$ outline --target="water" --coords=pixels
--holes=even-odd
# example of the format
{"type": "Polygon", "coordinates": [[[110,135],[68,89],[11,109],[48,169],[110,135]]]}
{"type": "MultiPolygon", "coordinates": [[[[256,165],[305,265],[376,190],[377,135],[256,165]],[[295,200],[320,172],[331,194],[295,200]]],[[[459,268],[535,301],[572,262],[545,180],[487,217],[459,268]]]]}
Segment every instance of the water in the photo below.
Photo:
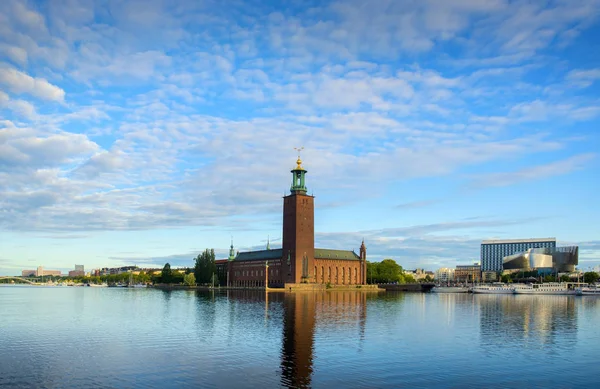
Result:
{"type": "Polygon", "coordinates": [[[567,388],[600,386],[600,297],[376,293],[354,292],[296,293],[226,292],[221,293],[114,288],[0,286],[0,387],[21,388],[140,388],[219,387],[230,388],[259,387],[372,388],[395,387],[474,388],[488,387],[567,388]]]}

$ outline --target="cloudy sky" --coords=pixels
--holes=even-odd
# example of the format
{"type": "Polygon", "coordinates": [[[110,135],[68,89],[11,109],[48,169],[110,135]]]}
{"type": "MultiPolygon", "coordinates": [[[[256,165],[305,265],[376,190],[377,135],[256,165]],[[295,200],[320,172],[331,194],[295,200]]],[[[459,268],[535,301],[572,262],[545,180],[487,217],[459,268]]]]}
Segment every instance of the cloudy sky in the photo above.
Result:
{"type": "Polygon", "coordinates": [[[0,274],[16,274],[39,265],[66,270],[80,263],[90,268],[136,264],[140,266],[187,265],[206,247],[224,256],[232,237],[238,250],[263,248],[269,235],[273,247],[281,244],[282,196],[288,192],[296,154],[294,148],[302,145],[309,192],[315,194],[316,246],[357,250],[364,237],[370,261],[391,257],[407,268],[451,266],[478,261],[481,239],[556,237],[560,244],[580,244],[580,266],[585,269],[600,264],[600,2],[595,0],[519,1],[498,0],[410,1],[148,1],[4,1],[0,1],[0,274]]]}

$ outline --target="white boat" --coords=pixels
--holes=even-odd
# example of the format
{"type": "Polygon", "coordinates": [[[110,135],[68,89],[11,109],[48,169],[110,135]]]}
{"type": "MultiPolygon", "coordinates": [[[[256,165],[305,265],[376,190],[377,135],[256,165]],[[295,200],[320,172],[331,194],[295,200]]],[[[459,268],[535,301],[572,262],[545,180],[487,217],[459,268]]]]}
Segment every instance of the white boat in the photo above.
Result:
{"type": "Polygon", "coordinates": [[[563,283],[549,282],[551,283],[537,284],[531,284],[524,287],[519,288],[515,288],[514,293],[517,294],[523,294],[546,295],[576,295],[576,290],[567,283],[563,283]]]}
{"type": "Polygon", "coordinates": [[[470,288],[462,286],[445,286],[447,287],[441,286],[434,286],[431,291],[435,293],[468,293],[470,288]]]}
{"type": "Polygon", "coordinates": [[[472,287],[472,293],[477,294],[513,294],[515,287],[511,285],[507,285],[502,283],[498,284],[486,285],[478,285],[472,287]]]}
{"type": "Polygon", "coordinates": [[[586,296],[600,296],[600,286],[596,285],[592,286],[586,286],[579,288],[576,289],[576,293],[577,295],[586,296]]]}

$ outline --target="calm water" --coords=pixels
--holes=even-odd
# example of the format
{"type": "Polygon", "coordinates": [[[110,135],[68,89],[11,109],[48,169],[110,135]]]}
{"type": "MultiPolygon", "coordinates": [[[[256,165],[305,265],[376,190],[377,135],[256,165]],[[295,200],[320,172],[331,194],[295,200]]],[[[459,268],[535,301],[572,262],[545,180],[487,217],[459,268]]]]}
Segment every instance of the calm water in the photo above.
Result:
{"type": "Polygon", "coordinates": [[[498,387],[541,388],[600,387],[600,297],[528,296],[330,292],[320,294],[245,292],[221,293],[110,288],[0,286],[0,387],[92,388],[259,387],[371,388],[394,387],[433,387],[437,388],[498,387]]]}

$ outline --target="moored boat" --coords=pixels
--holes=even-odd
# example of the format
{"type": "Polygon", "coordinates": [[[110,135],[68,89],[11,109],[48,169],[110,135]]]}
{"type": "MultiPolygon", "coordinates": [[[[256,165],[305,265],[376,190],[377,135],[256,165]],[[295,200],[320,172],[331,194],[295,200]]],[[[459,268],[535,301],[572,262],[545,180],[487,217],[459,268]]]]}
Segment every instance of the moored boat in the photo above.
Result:
{"type": "Polygon", "coordinates": [[[478,285],[472,287],[472,293],[477,294],[514,294],[514,286],[508,285],[501,283],[498,284],[486,285],[478,285]]]}
{"type": "Polygon", "coordinates": [[[586,286],[579,288],[576,289],[576,291],[577,295],[586,296],[600,296],[600,286],[596,285],[592,285],[594,286],[586,286]]]}
{"type": "Polygon", "coordinates": [[[517,294],[523,294],[546,295],[575,295],[576,293],[575,288],[572,288],[570,284],[566,283],[562,283],[550,282],[551,283],[537,284],[531,284],[524,287],[519,288],[515,288],[514,293],[517,294]]]}
{"type": "Polygon", "coordinates": [[[469,292],[469,288],[464,286],[436,286],[431,289],[432,292],[437,293],[465,293],[469,292]]]}

